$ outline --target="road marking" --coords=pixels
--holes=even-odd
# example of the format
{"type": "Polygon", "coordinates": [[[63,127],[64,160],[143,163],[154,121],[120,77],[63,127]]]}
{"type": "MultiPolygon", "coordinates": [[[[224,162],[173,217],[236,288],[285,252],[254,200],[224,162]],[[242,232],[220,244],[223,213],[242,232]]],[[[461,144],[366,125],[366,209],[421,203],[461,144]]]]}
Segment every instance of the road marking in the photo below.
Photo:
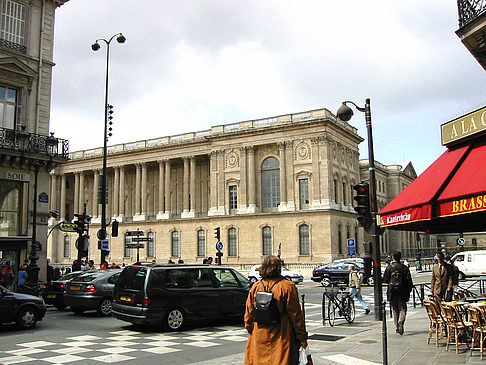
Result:
{"type": "Polygon", "coordinates": [[[326,356],[322,358],[325,359],[330,360],[339,364],[352,365],[368,365],[379,364],[377,363],[368,361],[342,354],[338,354],[336,355],[326,356]]]}

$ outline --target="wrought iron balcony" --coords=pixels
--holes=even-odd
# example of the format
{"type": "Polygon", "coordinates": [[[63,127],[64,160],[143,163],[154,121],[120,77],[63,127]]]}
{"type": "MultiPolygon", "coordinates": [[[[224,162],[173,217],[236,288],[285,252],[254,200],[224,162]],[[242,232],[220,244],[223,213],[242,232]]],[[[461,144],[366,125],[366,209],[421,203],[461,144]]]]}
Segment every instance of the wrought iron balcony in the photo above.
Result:
{"type": "Polygon", "coordinates": [[[26,132],[24,127],[21,131],[4,128],[0,128],[0,149],[4,149],[37,155],[44,155],[50,158],[69,159],[69,141],[55,137],[53,132],[49,136],[26,132]]]}
{"type": "Polygon", "coordinates": [[[460,28],[468,24],[477,18],[481,15],[486,12],[486,0],[458,0],[459,25],[460,28]]]}

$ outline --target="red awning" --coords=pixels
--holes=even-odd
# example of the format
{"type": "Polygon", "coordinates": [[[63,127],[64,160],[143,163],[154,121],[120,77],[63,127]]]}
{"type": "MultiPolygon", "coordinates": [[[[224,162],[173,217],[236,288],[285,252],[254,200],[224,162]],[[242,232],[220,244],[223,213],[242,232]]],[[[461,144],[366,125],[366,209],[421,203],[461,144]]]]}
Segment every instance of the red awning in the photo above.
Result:
{"type": "Polygon", "coordinates": [[[486,230],[486,222],[481,212],[486,212],[486,169],[482,168],[486,161],[486,142],[482,141],[447,150],[437,160],[394,199],[379,212],[381,219],[381,226],[392,229],[403,230],[429,231],[433,233],[444,232],[461,232],[486,230]],[[466,219],[462,216],[469,213],[475,213],[473,217],[466,219]]]}

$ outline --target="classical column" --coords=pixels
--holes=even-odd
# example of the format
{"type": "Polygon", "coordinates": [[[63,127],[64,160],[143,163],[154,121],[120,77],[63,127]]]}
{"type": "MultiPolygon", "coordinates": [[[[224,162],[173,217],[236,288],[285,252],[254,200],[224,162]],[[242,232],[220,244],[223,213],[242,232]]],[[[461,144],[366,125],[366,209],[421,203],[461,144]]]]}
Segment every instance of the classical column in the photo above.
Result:
{"type": "Polygon", "coordinates": [[[165,209],[164,205],[165,187],[165,162],[164,160],[160,160],[158,161],[159,167],[159,178],[158,183],[159,187],[158,196],[158,208],[157,219],[163,219],[163,217],[165,209]]]}
{"type": "Polygon", "coordinates": [[[181,218],[183,218],[188,217],[189,209],[189,157],[183,157],[183,193],[182,191],[183,197],[183,210],[181,214],[181,218]]]}
{"type": "Polygon", "coordinates": [[[53,171],[50,173],[51,177],[51,190],[50,209],[51,211],[55,211],[59,209],[57,201],[58,201],[58,190],[57,192],[58,184],[58,174],[53,171]]]}
{"type": "Polygon", "coordinates": [[[293,141],[286,141],[285,144],[286,148],[285,149],[285,156],[286,156],[285,160],[287,168],[286,169],[287,178],[286,176],[287,186],[287,211],[291,211],[295,210],[295,188],[294,173],[293,164],[294,160],[293,153],[293,141]]]}
{"type": "Polygon", "coordinates": [[[171,211],[171,161],[167,160],[165,164],[165,206],[164,219],[170,219],[171,211]]]}
{"type": "Polygon", "coordinates": [[[123,164],[120,168],[120,174],[119,179],[120,179],[119,200],[119,210],[118,221],[123,221],[123,219],[125,215],[125,174],[126,168],[123,164]]]}
{"type": "Polygon", "coordinates": [[[82,170],[79,174],[79,212],[85,212],[84,203],[85,203],[84,194],[84,189],[85,175],[83,171],[82,170]]]}
{"type": "Polygon", "coordinates": [[[285,211],[287,203],[287,193],[286,174],[286,170],[285,147],[285,142],[280,142],[276,145],[278,146],[280,162],[280,203],[278,207],[278,211],[285,211]]]}
{"type": "Polygon", "coordinates": [[[79,208],[79,184],[80,176],[79,172],[75,172],[74,175],[74,203],[73,207],[74,213],[82,213],[79,208]]]}
{"type": "Polygon", "coordinates": [[[226,192],[225,181],[225,152],[225,150],[218,151],[218,210],[219,214],[224,215],[225,213],[225,196],[226,192]]]}
{"type": "Polygon", "coordinates": [[[91,210],[93,219],[97,219],[98,215],[98,190],[99,174],[100,170],[96,169],[94,170],[93,171],[93,181],[91,210]]]}
{"type": "Polygon", "coordinates": [[[248,185],[249,195],[248,193],[249,198],[248,213],[253,213],[257,212],[256,199],[256,185],[255,172],[256,174],[255,167],[255,146],[249,146],[247,152],[248,150],[248,185]]]}
{"type": "Polygon", "coordinates": [[[192,217],[196,216],[195,215],[196,207],[196,161],[194,156],[190,157],[190,194],[189,198],[190,206],[189,205],[190,210],[189,212],[192,217]]]}
{"type": "Polygon", "coordinates": [[[119,195],[120,181],[119,183],[120,175],[120,167],[115,165],[114,169],[114,173],[113,194],[113,215],[112,213],[113,218],[117,217],[119,214],[119,195]]]}
{"type": "Polygon", "coordinates": [[[208,216],[217,215],[217,151],[210,151],[210,167],[209,171],[210,175],[210,208],[208,212],[208,216]]]}
{"type": "MultiPolygon", "coordinates": [[[[311,147],[312,169],[313,174],[311,179],[312,183],[312,196],[311,200],[313,208],[321,206],[320,194],[319,183],[320,179],[319,168],[319,154],[318,147],[320,142],[318,137],[311,139],[311,147]]],[[[339,188],[342,189],[342,186],[339,188]]]]}
{"type": "Polygon", "coordinates": [[[238,194],[238,213],[246,213],[247,205],[247,174],[246,151],[246,147],[240,147],[240,182],[238,194]]]}
{"type": "Polygon", "coordinates": [[[60,205],[60,220],[64,220],[67,218],[66,211],[66,174],[62,174],[61,177],[61,189],[60,198],[61,200],[60,205]]]}
{"type": "Polygon", "coordinates": [[[136,169],[135,184],[135,214],[133,218],[134,222],[135,221],[141,220],[141,190],[142,170],[142,166],[140,163],[136,163],[138,164],[135,164],[136,169]]]}
{"type": "Polygon", "coordinates": [[[147,164],[142,162],[141,188],[141,213],[144,218],[146,217],[147,213],[147,164]]]}

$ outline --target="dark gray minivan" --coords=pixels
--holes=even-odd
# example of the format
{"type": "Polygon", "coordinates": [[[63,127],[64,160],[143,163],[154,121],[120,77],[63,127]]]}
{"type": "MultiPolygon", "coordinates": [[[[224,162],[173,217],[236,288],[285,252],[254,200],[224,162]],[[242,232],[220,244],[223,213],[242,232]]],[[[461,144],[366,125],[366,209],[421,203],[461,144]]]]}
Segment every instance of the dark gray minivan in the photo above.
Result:
{"type": "Polygon", "coordinates": [[[187,320],[226,318],[230,316],[243,318],[246,300],[251,284],[244,276],[232,268],[206,265],[172,264],[130,265],[124,268],[115,284],[113,295],[112,315],[117,318],[131,323],[152,326],[162,325],[165,329],[174,331],[181,329],[187,320]]]}

